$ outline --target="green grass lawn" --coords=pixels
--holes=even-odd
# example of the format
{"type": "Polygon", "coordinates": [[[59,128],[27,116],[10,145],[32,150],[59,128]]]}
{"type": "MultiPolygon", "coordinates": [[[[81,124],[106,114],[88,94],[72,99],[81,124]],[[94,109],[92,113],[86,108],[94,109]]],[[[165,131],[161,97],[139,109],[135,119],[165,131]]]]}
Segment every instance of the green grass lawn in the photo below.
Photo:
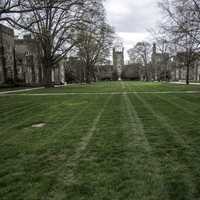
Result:
{"type": "Polygon", "coordinates": [[[0,95],[0,200],[7,200],[131,200],[200,200],[200,93],[178,93],[182,91],[200,91],[200,86],[190,86],[154,83],[130,82],[103,82],[90,85],[74,85],[65,87],[39,90],[13,95],[0,95]],[[32,124],[45,123],[43,128],[33,128],[32,124]],[[151,92],[160,92],[174,91],[174,93],[152,93],[151,92]],[[64,93],[75,93],[70,95],[64,93]]]}
{"type": "Polygon", "coordinates": [[[77,84],[69,85],[65,87],[44,89],[31,91],[28,93],[102,93],[119,92],[121,93],[126,91],[127,92],[136,92],[134,91],[141,92],[147,92],[168,91],[200,91],[200,86],[198,85],[187,85],[189,86],[184,85],[172,84],[164,83],[160,83],[150,82],[152,83],[144,82],[132,82],[129,81],[125,82],[102,82],[94,83],[89,85],[81,84],[77,84]]]}

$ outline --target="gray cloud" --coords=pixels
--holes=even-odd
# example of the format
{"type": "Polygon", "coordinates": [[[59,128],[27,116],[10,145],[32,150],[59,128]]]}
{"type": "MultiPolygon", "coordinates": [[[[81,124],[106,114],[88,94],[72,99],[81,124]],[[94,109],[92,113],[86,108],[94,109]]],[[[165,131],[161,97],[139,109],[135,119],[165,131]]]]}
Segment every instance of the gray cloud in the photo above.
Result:
{"type": "Polygon", "coordinates": [[[115,27],[117,32],[134,32],[136,33],[141,32],[145,32],[146,28],[154,27],[156,23],[159,18],[159,10],[157,6],[157,1],[159,0],[107,0],[105,4],[107,11],[108,18],[110,23],[115,27]]]}
{"type": "Polygon", "coordinates": [[[157,2],[160,0],[106,0],[105,5],[107,12],[107,17],[110,24],[115,27],[115,29],[119,36],[123,39],[124,43],[125,51],[125,58],[126,62],[128,60],[128,56],[127,51],[128,49],[133,47],[138,41],[148,40],[149,36],[148,32],[146,30],[155,26],[160,17],[160,12],[157,6],[157,2]]]}

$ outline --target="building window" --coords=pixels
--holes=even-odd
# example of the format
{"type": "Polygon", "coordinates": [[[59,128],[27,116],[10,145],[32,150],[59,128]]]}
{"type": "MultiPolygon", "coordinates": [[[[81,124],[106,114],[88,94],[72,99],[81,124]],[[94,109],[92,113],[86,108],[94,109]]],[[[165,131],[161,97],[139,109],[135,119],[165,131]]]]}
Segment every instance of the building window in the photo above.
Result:
{"type": "Polygon", "coordinates": [[[25,54],[25,56],[30,56],[31,54],[31,52],[30,51],[26,51],[25,54]]]}

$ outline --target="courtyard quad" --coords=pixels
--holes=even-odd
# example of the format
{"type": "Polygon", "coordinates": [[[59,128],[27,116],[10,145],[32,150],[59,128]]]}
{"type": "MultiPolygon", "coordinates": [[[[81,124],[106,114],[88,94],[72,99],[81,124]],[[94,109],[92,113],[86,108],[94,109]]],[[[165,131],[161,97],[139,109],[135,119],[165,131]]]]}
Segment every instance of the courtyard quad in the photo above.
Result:
{"type": "Polygon", "coordinates": [[[200,198],[200,94],[200,85],[190,86],[165,83],[123,82],[100,82],[87,85],[71,85],[63,87],[37,90],[7,94],[0,94],[0,199],[5,200],[103,200],[158,200],[162,199],[169,200],[192,200],[200,198]]]}

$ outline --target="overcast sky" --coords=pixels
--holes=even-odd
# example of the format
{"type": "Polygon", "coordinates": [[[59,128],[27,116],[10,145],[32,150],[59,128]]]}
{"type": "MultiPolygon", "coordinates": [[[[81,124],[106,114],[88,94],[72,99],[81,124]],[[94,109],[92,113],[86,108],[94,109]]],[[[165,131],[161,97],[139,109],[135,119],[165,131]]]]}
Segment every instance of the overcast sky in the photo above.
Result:
{"type": "MultiPolygon", "coordinates": [[[[120,37],[122,37],[123,41],[124,41],[125,51],[126,51],[139,41],[145,40],[147,37],[147,40],[149,36],[147,30],[147,29],[155,27],[160,17],[160,11],[157,5],[158,0],[106,0],[105,5],[108,20],[111,25],[114,26],[115,30],[120,37]]],[[[126,56],[126,61],[127,59],[127,53],[126,56]]]]}

